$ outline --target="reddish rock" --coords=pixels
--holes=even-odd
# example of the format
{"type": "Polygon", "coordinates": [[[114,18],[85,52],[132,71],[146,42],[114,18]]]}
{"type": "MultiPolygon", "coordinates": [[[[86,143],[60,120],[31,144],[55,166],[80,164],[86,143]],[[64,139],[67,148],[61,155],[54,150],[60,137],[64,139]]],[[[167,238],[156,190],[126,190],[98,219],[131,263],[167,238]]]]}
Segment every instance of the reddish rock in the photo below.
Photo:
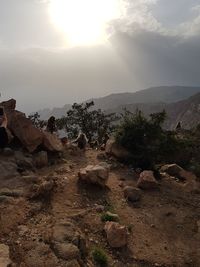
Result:
{"type": "Polygon", "coordinates": [[[137,183],[137,187],[138,187],[142,189],[154,189],[158,186],[158,182],[156,180],[154,176],[153,171],[143,171],[140,175],[139,179],[137,183]]]}
{"type": "Polygon", "coordinates": [[[127,230],[125,226],[123,226],[116,222],[106,222],[104,229],[106,233],[108,242],[111,247],[115,248],[119,248],[125,246],[127,243],[127,230]]]}

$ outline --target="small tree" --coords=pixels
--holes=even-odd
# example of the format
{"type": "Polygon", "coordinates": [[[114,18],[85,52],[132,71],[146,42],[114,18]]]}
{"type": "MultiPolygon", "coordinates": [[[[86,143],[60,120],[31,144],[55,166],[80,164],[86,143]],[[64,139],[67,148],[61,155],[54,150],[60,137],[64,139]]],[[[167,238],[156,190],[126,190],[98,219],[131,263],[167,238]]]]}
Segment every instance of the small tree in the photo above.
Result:
{"type": "Polygon", "coordinates": [[[100,109],[96,110],[90,108],[94,106],[94,101],[89,102],[81,104],[74,103],[71,109],[67,112],[67,116],[57,120],[57,127],[60,129],[66,129],[70,138],[75,138],[80,130],[84,133],[85,133],[90,143],[95,139],[96,141],[96,138],[100,144],[105,134],[105,133],[109,133],[113,130],[113,126],[112,122],[116,120],[116,118],[115,114],[104,114],[100,109]]]}
{"type": "Polygon", "coordinates": [[[43,128],[46,124],[47,123],[43,120],[40,120],[40,116],[38,112],[35,113],[28,116],[28,117],[32,122],[35,127],[39,128],[43,128]]]}
{"type": "Polygon", "coordinates": [[[132,113],[126,110],[125,113],[122,117],[122,119],[116,133],[116,141],[121,145],[131,152],[132,156],[131,162],[137,166],[144,168],[151,168],[157,163],[167,160],[167,156],[171,160],[173,159],[174,149],[178,142],[173,133],[170,133],[162,129],[162,124],[164,123],[166,116],[166,112],[164,111],[157,113],[151,114],[147,119],[140,110],[136,110],[136,112],[132,113]]]}

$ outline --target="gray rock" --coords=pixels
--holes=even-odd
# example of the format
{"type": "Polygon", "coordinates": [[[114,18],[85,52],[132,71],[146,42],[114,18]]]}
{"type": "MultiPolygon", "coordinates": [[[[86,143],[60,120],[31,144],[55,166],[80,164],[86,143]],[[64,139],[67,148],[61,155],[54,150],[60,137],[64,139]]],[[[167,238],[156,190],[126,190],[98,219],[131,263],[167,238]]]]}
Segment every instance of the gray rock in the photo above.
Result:
{"type": "Polygon", "coordinates": [[[184,174],[185,170],[183,168],[176,164],[169,164],[162,166],[160,170],[162,172],[164,172],[170,175],[171,176],[175,176],[177,178],[185,180],[183,179],[185,179],[184,174]]]}
{"type": "Polygon", "coordinates": [[[16,164],[12,162],[6,161],[1,161],[0,164],[0,179],[8,178],[12,178],[18,176],[19,174],[17,170],[18,168],[16,164]]]}

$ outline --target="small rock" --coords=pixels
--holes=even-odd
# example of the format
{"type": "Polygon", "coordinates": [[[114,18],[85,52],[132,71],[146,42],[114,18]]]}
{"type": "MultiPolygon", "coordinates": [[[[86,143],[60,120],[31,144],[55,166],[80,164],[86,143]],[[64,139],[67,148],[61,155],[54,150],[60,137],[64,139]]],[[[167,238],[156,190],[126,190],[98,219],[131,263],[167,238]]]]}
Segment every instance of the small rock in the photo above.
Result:
{"type": "Polygon", "coordinates": [[[141,190],[137,188],[135,188],[131,186],[126,186],[124,189],[124,197],[128,200],[132,202],[135,202],[140,200],[141,198],[141,190]]]}
{"type": "Polygon", "coordinates": [[[158,184],[158,183],[155,178],[153,172],[154,171],[143,171],[140,175],[139,179],[137,183],[137,187],[141,188],[142,189],[151,189],[149,190],[157,188],[158,184]]]}
{"type": "Polygon", "coordinates": [[[98,212],[103,212],[105,209],[106,208],[102,205],[96,205],[95,210],[98,212]]]}
{"type": "Polygon", "coordinates": [[[78,174],[80,180],[81,180],[87,183],[94,184],[98,185],[102,187],[105,187],[107,181],[109,176],[109,170],[105,167],[99,165],[93,166],[94,165],[89,165],[85,168],[80,170],[78,174]]]}
{"type": "Polygon", "coordinates": [[[174,176],[179,179],[184,180],[185,180],[184,173],[185,172],[183,168],[176,164],[168,164],[163,166],[162,166],[160,170],[162,172],[164,172],[170,175],[170,176],[174,176]]]}
{"type": "Polygon", "coordinates": [[[12,263],[9,256],[9,247],[7,246],[8,245],[0,244],[0,265],[1,267],[5,267],[10,266],[11,262],[12,263]]]}
{"type": "Polygon", "coordinates": [[[126,245],[127,243],[127,237],[128,235],[126,227],[119,224],[120,223],[114,222],[106,222],[104,229],[106,233],[108,242],[111,247],[116,248],[122,247],[126,245]]]}
{"type": "Polygon", "coordinates": [[[57,243],[54,245],[54,249],[58,257],[64,259],[64,260],[68,260],[79,259],[80,257],[80,253],[78,247],[72,244],[68,243],[57,243]]]}

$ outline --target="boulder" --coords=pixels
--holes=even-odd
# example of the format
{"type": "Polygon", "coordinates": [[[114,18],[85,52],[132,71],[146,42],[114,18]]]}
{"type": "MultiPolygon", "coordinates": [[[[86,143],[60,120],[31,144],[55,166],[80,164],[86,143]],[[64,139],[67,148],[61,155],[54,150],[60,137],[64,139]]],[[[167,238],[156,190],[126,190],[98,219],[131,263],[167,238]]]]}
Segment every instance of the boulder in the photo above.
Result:
{"type": "Polygon", "coordinates": [[[59,152],[63,151],[63,145],[61,141],[55,134],[51,134],[51,133],[45,131],[43,134],[43,146],[49,151],[55,152],[59,152]]]}
{"type": "Polygon", "coordinates": [[[82,181],[90,184],[94,184],[98,185],[102,187],[105,187],[107,181],[109,177],[109,172],[108,168],[104,167],[105,166],[95,165],[97,166],[91,165],[89,165],[85,168],[80,170],[78,174],[80,180],[82,180],[82,181]]]}
{"type": "Polygon", "coordinates": [[[37,168],[41,168],[47,166],[48,166],[48,155],[46,151],[41,151],[37,153],[34,157],[34,163],[37,168]]]}
{"type": "Polygon", "coordinates": [[[185,170],[183,168],[176,164],[168,164],[163,166],[162,166],[160,170],[162,172],[164,172],[170,175],[171,176],[175,176],[177,178],[181,179],[185,179],[184,174],[185,170]]]}
{"type": "Polygon", "coordinates": [[[5,101],[0,103],[0,106],[3,106],[5,110],[5,111],[9,112],[10,111],[15,110],[16,106],[16,100],[15,99],[11,99],[7,101],[5,101]]]}
{"type": "Polygon", "coordinates": [[[35,151],[37,147],[41,144],[42,144],[43,138],[43,134],[40,130],[33,126],[32,122],[22,113],[18,111],[12,110],[14,111],[9,111],[7,116],[8,118],[8,127],[11,131],[14,136],[17,137],[24,147],[30,152],[31,152],[35,151]]]}
{"type": "Polygon", "coordinates": [[[119,248],[125,246],[127,243],[127,236],[128,236],[126,227],[119,224],[120,223],[114,222],[106,222],[104,229],[106,233],[107,239],[110,246],[114,248],[119,248]]]}
{"type": "Polygon", "coordinates": [[[108,142],[107,142],[105,151],[107,155],[109,155],[113,156],[118,159],[124,161],[125,161],[129,158],[131,157],[130,151],[129,153],[125,148],[120,145],[115,142],[117,141],[110,139],[112,140],[108,140],[108,142]]]}
{"type": "Polygon", "coordinates": [[[12,263],[9,256],[9,247],[7,245],[1,244],[0,245],[0,266],[2,267],[6,267],[11,265],[12,263]]]}
{"type": "Polygon", "coordinates": [[[156,180],[154,176],[153,171],[143,171],[140,175],[139,179],[137,183],[137,187],[138,187],[142,189],[154,189],[158,186],[158,182],[156,180]]]}
{"type": "Polygon", "coordinates": [[[137,188],[130,186],[126,186],[124,189],[124,197],[128,200],[132,202],[135,202],[140,200],[141,198],[141,190],[138,188],[137,188]]]}

